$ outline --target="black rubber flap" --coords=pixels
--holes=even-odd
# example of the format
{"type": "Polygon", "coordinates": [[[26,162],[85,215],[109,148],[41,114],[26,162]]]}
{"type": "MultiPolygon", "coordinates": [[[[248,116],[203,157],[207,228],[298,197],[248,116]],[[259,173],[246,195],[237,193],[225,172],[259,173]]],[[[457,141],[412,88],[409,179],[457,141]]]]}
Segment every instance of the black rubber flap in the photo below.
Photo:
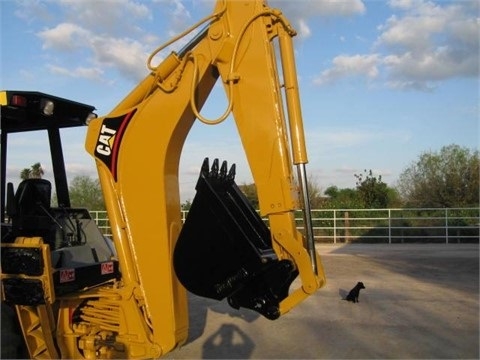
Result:
{"type": "Polygon", "coordinates": [[[215,159],[210,169],[208,157],[204,161],[196,188],[196,194],[174,250],[174,266],[177,276],[186,289],[197,295],[220,300],[226,297],[234,308],[245,307],[253,309],[272,319],[278,317],[278,303],[287,296],[289,286],[297,274],[292,263],[287,260],[279,260],[272,248],[270,231],[235,183],[235,164],[227,171],[226,161],[219,169],[219,161],[215,159]]]}

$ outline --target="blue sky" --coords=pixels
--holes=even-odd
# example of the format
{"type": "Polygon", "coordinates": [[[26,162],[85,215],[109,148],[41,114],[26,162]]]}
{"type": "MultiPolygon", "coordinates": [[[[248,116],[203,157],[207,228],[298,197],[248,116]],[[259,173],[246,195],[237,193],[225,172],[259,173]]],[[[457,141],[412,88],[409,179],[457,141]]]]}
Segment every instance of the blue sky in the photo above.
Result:
{"type": "MultiPolygon", "coordinates": [[[[453,143],[473,149],[479,146],[479,1],[458,1],[392,0],[388,1],[346,0],[333,1],[321,0],[300,1],[270,0],[268,5],[280,8],[296,28],[295,51],[309,158],[308,173],[323,190],[333,184],[341,188],[355,186],[354,175],[370,169],[390,185],[394,185],[400,173],[425,151],[434,151],[453,143]]],[[[149,1],[115,0],[10,0],[0,2],[1,20],[1,89],[40,91],[94,105],[99,115],[105,115],[147,74],[146,58],[156,47],[212,11],[214,1],[154,0],[149,1]]],[[[215,157],[237,163],[237,183],[250,183],[251,177],[232,119],[215,127],[196,124],[188,137],[181,160],[180,179],[182,200],[192,199],[199,168],[204,156],[215,157]]],[[[41,161],[48,179],[53,174],[45,143],[37,133],[12,136],[11,145],[22,149],[9,152],[7,179],[18,183],[20,170],[41,161]]],[[[81,174],[96,176],[94,163],[84,150],[85,129],[63,131],[69,179],[81,174]]],[[[223,94],[215,90],[206,106],[205,115],[222,114],[225,105],[223,94]]]]}

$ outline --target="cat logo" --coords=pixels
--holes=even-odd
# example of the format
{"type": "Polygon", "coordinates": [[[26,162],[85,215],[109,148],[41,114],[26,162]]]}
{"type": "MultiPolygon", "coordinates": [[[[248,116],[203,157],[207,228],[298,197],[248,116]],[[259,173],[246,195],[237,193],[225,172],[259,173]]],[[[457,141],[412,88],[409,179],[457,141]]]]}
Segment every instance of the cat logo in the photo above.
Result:
{"type": "Polygon", "coordinates": [[[113,146],[115,140],[116,130],[109,128],[104,124],[103,123],[101,130],[98,140],[96,150],[99,154],[101,154],[105,156],[110,156],[113,146]]]}
{"type": "Polygon", "coordinates": [[[136,111],[136,109],[134,109],[128,113],[118,117],[110,118],[105,118],[99,130],[100,130],[95,148],[94,155],[109,168],[115,180],[117,179],[117,162],[123,136],[127,128],[129,123],[136,111]]]}

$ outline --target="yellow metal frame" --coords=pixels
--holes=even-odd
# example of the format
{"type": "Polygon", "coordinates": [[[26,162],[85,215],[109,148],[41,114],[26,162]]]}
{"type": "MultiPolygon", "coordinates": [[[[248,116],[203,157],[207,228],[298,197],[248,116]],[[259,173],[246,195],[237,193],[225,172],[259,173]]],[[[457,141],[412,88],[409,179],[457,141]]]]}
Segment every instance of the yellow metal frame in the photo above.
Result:
{"type": "Polygon", "coordinates": [[[56,328],[52,305],[56,302],[53,283],[53,270],[51,264],[49,244],[43,244],[43,239],[39,237],[17,237],[14,243],[1,245],[2,249],[11,248],[39,248],[44,266],[42,275],[32,276],[20,274],[6,274],[2,272],[1,276],[2,282],[2,300],[5,301],[5,292],[3,288],[3,280],[11,278],[30,279],[41,281],[43,289],[45,304],[36,306],[20,305],[15,306],[16,311],[27,348],[32,358],[58,358],[59,355],[55,346],[54,336],[56,328]]]}

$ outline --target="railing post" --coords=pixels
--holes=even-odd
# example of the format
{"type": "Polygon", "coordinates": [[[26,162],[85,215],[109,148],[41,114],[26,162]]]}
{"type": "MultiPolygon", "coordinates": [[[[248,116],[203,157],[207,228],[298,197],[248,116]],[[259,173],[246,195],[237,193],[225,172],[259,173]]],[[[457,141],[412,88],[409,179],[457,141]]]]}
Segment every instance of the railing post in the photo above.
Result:
{"type": "Polygon", "coordinates": [[[336,244],[336,237],[337,233],[336,226],[336,211],[334,208],[333,213],[333,223],[334,239],[334,244],[336,244]]]}
{"type": "Polygon", "coordinates": [[[389,243],[390,245],[392,241],[391,236],[391,209],[388,209],[388,237],[389,243]]]}
{"type": "Polygon", "coordinates": [[[343,225],[344,231],[344,235],[345,243],[349,243],[350,241],[350,233],[351,235],[350,228],[350,216],[349,211],[345,211],[343,221],[344,219],[344,227],[343,225]]]}
{"type": "Polygon", "coordinates": [[[445,230],[446,244],[450,243],[449,242],[448,227],[448,208],[445,208],[445,230]]]}

